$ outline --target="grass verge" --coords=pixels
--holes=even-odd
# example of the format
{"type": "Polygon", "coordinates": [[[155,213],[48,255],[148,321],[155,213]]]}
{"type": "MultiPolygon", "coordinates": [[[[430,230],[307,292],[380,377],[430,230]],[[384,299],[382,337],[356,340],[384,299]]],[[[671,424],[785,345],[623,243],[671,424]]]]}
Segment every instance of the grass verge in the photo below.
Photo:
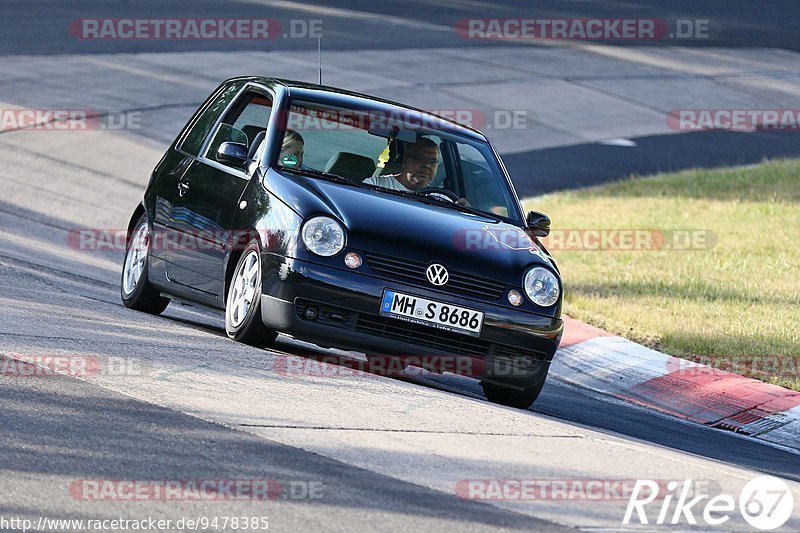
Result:
{"type": "Polygon", "coordinates": [[[525,199],[525,209],[545,212],[552,218],[553,232],[545,241],[558,263],[564,277],[566,314],[663,352],[800,390],[800,167],[800,159],[766,161],[757,166],[693,170],[625,180],[601,186],[525,199]]]}

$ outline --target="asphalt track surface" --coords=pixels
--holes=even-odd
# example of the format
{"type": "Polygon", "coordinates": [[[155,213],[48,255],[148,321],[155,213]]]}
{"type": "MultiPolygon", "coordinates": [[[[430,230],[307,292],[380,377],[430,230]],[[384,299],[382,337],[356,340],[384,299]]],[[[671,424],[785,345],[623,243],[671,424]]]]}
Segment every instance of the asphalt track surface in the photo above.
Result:
{"type": "MultiPolygon", "coordinates": [[[[473,477],[605,478],[705,476],[729,489],[761,472],[800,482],[800,455],[726,432],[689,424],[570,386],[553,374],[536,406],[525,412],[489,405],[475,381],[448,375],[393,379],[372,376],[344,379],[282,375],[273,371],[289,356],[316,353],[314,348],[282,338],[274,351],[253,350],[227,341],[219,314],[173,303],[160,318],[125,310],[118,301],[117,280],[122,252],[88,253],[65,246],[70,228],[120,228],[145,186],[148,172],[164,149],[163,132],[145,128],[149,142],[102,133],[77,140],[73,134],[22,132],[0,134],[4,166],[0,181],[0,351],[5,354],[87,354],[140,360],[155,371],[142,377],[99,376],[81,379],[0,377],[0,516],[56,516],[64,518],[268,514],[274,530],[556,530],[562,527],[614,527],[622,517],[618,507],[559,501],[533,506],[463,500],[455,494],[453,481],[473,477]],[[272,479],[324,485],[323,499],[282,496],[267,506],[254,502],[84,502],[71,497],[68,488],[77,479],[168,479],[272,479]]],[[[81,17],[128,16],[252,16],[262,2],[245,3],[51,2],[3,3],[2,55],[105,54],[145,52],[232,51],[255,46],[251,43],[79,42],[64,31],[64,21],[81,17]]],[[[757,161],[761,155],[796,154],[798,144],[787,134],[756,133],[721,139],[720,134],[676,135],[637,138],[642,155],[618,154],[612,146],[598,158],[597,145],[575,145],[506,156],[511,166],[547,162],[553,181],[542,190],[566,188],[578,162],[592,157],[596,170],[586,181],[613,179],[629,173],[695,166],[702,155],[704,165],[757,161]],[[665,152],[683,155],[687,161],[655,157],[665,152]],[[718,157],[699,147],[723,146],[718,157]]],[[[326,48],[355,51],[376,48],[474,46],[435,28],[469,16],[526,16],[533,10],[553,16],[587,15],[586,2],[526,3],[524,8],[507,3],[461,3],[454,12],[446,3],[422,2],[377,8],[373,2],[350,2],[336,8],[361,13],[357,29],[340,11],[326,15],[326,48]],[[369,15],[398,17],[390,25],[369,15]]],[[[707,46],[760,46],[798,50],[797,33],[784,23],[797,7],[766,8],[755,3],[638,2],[633,7],[644,16],[691,16],[724,19],[728,30],[707,46]]],[[[15,83],[12,75],[3,83],[15,89],[0,100],[18,96],[20,87],[44,88],[49,98],[56,90],[33,79],[15,83]]],[[[297,3],[268,8],[270,17],[297,17],[297,3]]],[[[192,93],[170,124],[173,128],[198,100],[192,93]]],[[[611,8],[592,3],[591,16],[620,16],[611,8]]],[[[79,67],[67,61],[54,75],[79,74],[79,67]]],[[[179,94],[151,104],[155,107],[180,103],[179,94]]],[[[280,41],[274,47],[295,47],[299,44],[280,41]]]]}
{"type": "MultiPolygon", "coordinates": [[[[456,36],[451,29],[458,20],[469,18],[537,18],[627,17],[674,19],[704,19],[710,21],[712,38],[705,40],[677,40],[670,43],[684,46],[723,47],[773,47],[800,51],[800,38],[790,21],[800,19],[800,7],[795,2],[770,0],[764,2],[711,0],[700,3],[689,0],[633,0],[625,2],[588,2],[579,0],[460,2],[413,0],[402,2],[376,2],[368,0],[323,3],[286,1],[252,0],[240,2],[179,0],[167,3],[155,0],[125,1],[82,0],[13,2],[4,0],[0,31],[3,37],[0,53],[11,54],[98,53],[264,50],[262,42],[230,41],[204,42],[157,42],[151,41],[95,43],[73,39],[66,29],[69,22],[80,18],[127,17],[173,18],[178,17],[210,17],[241,18],[266,16],[284,20],[303,17],[325,19],[325,47],[333,50],[392,49],[483,45],[456,36]]],[[[269,43],[270,50],[295,49],[298,44],[279,39],[269,43]]],[[[664,45],[664,41],[652,41],[653,46],[664,45]]],[[[317,43],[311,42],[307,45],[314,48],[317,43]]]]}
{"type": "MultiPolygon", "coordinates": [[[[635,45],[655,48],[669,46],[703,50],[767,48],[800,51],[800,37],[788,21],[800,18],[800,4],[788,1],[751,2],[747,1],[634,1],[622,3],[571,1],[539,2],[430,2],[422,0],[403,2],[375,2],[367,1],[321,4],[283,0],[206,1],[201,3],[182,0],[166,3],[147,0],[133,2],[33,1],[25,3],[2,1],[4,17],[0,17],[0,55],[34,55],[204,52],[284,51],[316,53],[316,39],[224,40],[88,40],[75,38],[68,26],[86,18],[199,18],[203,17],[240,18],[268,17],[277,20],[285,31],[293,19],[323,21],[324,52],[375,50],[431,49],[518,46],[528,48],[548,48],[544,43],[461,39],[453,30],[458,21],[470,18],[542,18],[619,17],[697,20],[709,20],[711,31],[708,39],[672,39],[635,41],[635,45]]],[[[637,147],[630,149],[589,143],[515,152],[504,159],[522,196],[596,184],[637,174],[641,175],[697,167],[716,167],[756,163],[767,157],[790,157],[800,155],[800,136],[795,132],[697,132],[686,135],[648,135],[636,137],[637,147]]],[[[429,62],[423,58],[417,63],[411,62],[408,71],[391,67],[386,71],[414,78],[421,72],[433,71],[429,62]]],[[[628,45],[632,42],[602,41],[606,44],[628,45]]],[[[297,35],[305,35],[301,22],[297,35]]],[[[768,101],[768,109],[777,104],[768,101]]]]}

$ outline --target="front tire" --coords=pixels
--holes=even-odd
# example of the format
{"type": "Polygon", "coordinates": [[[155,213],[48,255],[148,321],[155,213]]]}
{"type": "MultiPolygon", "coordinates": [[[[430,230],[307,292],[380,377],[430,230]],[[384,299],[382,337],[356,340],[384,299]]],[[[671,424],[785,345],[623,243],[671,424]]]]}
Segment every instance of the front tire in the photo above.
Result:
{"type": "Polygon", "coordinates": [[[159,291],[150,284],[148,278],[148,259],[150,243],[150,232],[146,214],[142,214],[135,226],[131,237],[126,244],[126,253],[121,276],[120,291],[122,302],[126,307],[151,314],[160,314],[168,305],[170,300],[161,296],[159,291]]]}
{"type": "Polygon", "coordinates": [[[488,401],[502,405],[522,409],[527,409],[537,400],[544,386],[546,380],[543,378],[541,382],[533,387],[527,388],[521,390],[502,387],[487,383],[481,381],[481,386],[488,401]]]}
{"type": "Polygon", "coordinates": [[[257,347],[266,347],[276,339],[277,333],[264,325],[261,318],[261,309],[260,305],[262,290],[261,251],[257,240],[253,240],[248,243],[239,259],[229,286],[226,302],[225,325],[227,335],[233,340],[257,347]]]}

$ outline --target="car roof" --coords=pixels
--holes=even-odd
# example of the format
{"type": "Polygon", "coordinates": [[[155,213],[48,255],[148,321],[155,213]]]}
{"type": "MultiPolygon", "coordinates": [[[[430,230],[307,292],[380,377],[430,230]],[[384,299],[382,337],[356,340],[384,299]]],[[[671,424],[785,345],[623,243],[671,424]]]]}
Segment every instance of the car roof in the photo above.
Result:
{"type": "Polygon", "coordinates": [[[286,79],[255,76],[233,78],[228,81],[244,80],[269,85],[279,84],[284,86],[292,97],[317,101],[337,105],[374,110],[390,113],[399,113],[403,111],[410,111],[434,117],[445,124],[441,125],[452,132],[474,140],[487,142],[485,135],[475,129],[429,111],[378,97],[334,87],[286,79]]]}

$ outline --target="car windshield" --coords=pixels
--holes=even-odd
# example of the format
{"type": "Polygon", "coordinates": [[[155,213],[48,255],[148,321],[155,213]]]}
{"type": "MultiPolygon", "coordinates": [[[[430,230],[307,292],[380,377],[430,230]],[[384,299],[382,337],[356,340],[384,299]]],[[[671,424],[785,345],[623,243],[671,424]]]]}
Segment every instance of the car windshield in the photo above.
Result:
{"type": "Polygon", "coordinates": [[[410,110],[390,111],[360,110],[295,100],[291,105],[277,163],[278,167],[320,177],[334,175],[388,194],[399,191],[413,194],[407,196],[423,195],[434,204],[467,212],[477,211],[517,223],[520,210],[488,142],[458,133],[459,128],[437,117],[410,110]]]}

